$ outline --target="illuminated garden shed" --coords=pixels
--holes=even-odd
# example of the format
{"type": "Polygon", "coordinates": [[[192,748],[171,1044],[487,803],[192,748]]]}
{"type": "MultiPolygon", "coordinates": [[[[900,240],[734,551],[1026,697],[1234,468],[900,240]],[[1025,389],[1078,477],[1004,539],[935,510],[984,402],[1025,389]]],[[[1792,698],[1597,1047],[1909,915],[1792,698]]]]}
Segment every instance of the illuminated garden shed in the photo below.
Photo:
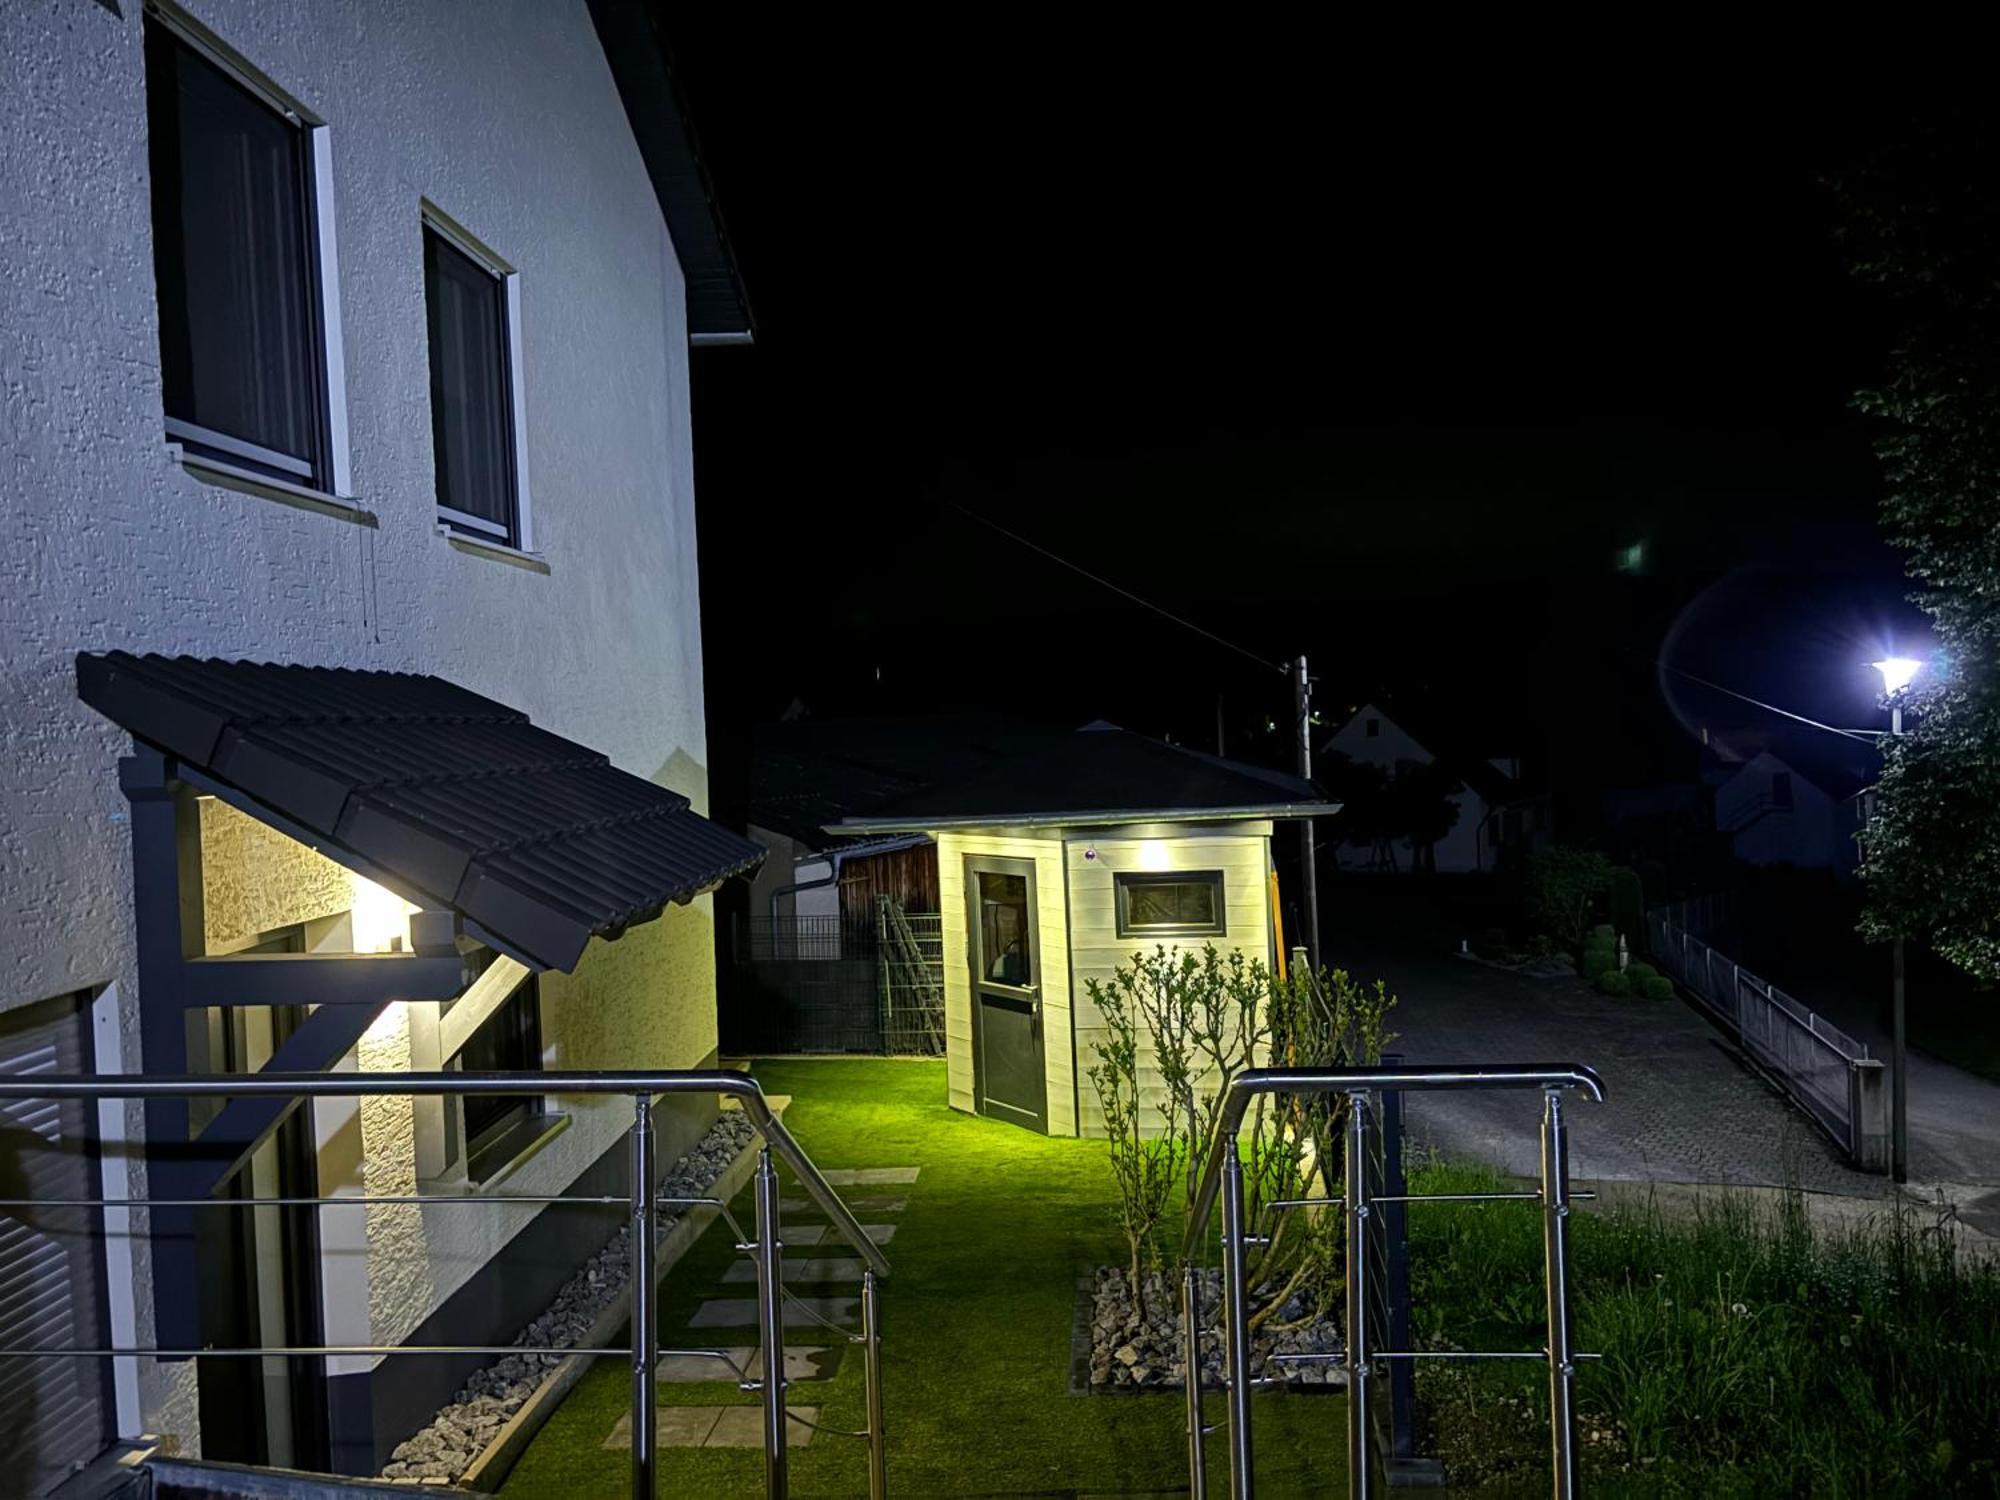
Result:
{"type": "Polygon", "coordinates": [[[1273,963],[1281,940],[1271,839],[1275,821],[1336,812],[1305,779],[1188,750],[1105,724],[1069,735],[1043,754],[1000,766],[965,782],[928,789],[889,811],[829,825],[842,836],[926,832],[937,842],[943,937],[948,1077],[951,1106],[1056,1135],[1097,1134],[1102,1128],[1086,1075],[1103,1023],[1087,999],[1087,986],[1140,950],[1211,943],[1273,963]]]}

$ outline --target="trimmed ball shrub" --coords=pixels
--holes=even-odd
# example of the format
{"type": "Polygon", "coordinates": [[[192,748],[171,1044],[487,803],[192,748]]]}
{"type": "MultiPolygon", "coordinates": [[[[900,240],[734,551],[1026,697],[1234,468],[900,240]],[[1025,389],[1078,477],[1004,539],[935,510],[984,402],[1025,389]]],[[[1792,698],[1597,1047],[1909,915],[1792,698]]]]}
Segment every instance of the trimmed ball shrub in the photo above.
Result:
{"type": "Polygon", "coordinates": [[[1642,983],[1640,993],[1649,1000],[1672,1000],[1675,996],[1675,988],[1672,979],[1659,975],[1655,975],[1642,983]]]}
{"type": "Polygon", "coordinates": [[[1585,980],[1593,980],[1610,971],[1615,971],[1616,965],[1615,953],[1611,950],[1598,947],[1590,947],[1585,949],[1579,964],[1579,972],[1585,980]]]}
{"type": "Polygon", "coordinates": [[[1625,973],[1635,986],[1642,987],[1646,982],[1659,976],[1659,971],[1653,966],[1646,962],[1634,960],[1628,963],[1625,973]]]}
{"type": "Polygon", "coordinates": [[[1609,923],[1598,923],[1590,929],[1589,941],[1593,944],[1615,945],[1617,935],[1615,927],[1609,923]]]}
{"type": "Polygon", "coordinates": [[[1605,995],[1615,997],[1626,997],[1632,993],[1632,985],[1626,974],[1613,968],[1603,973],[1597,978],[1597,987],[1605,995]]]}

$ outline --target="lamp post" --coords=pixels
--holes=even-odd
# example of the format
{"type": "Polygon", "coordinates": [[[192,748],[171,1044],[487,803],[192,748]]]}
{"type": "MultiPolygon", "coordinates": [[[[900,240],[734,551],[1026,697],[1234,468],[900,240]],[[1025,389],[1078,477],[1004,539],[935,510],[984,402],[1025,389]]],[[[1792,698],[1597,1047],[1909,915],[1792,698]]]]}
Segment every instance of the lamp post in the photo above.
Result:
{"type": "MultiPolygon", "coordinates": [[[[1892,974],[1893,996],[1892,1015],[1891,1103],[1892,1107],[1891,1174],[1895,1183],[1907,1182],[1908,1169],[1907,1066],[1904,939],[1899,930],[1893,941],[1892,974]]],[[[1891,715],[1891,737],[1903,735],[1901,693],[1921,671],[1922,662],[1893,655],[1871,664],[1881,676],[1891,715]]]]}

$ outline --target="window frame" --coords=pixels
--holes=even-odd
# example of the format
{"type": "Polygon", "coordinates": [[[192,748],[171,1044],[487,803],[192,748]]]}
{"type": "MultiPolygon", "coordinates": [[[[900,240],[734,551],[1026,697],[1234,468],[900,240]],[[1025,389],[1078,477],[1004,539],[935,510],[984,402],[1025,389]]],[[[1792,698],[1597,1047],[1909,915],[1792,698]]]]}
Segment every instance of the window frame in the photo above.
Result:
{"type": "Polygon", "coordinates": [[[1227,937],[1226,872],[1218,868],[1168,871],[1113,871],[1116,935],[1121,938],[1192,937],[1227,937]],[[1213,923],[1178,923],[1134,924],[1130,918],[1130,891],[1136,887],[1197,884],[1212,885],[1215,895],[1213,923]]]}
{"type": "MultiPolygon", "coordinates": [[[[545,1095],[496,1096],[503,1101],[492,1117],[475,1126],[465,1112],[471,1096],[456,1096],[456,1155],[467,1178],[476,1183],[499,1177],[521,1154],[523,1148],[547,1131],[551,1112],[545,1095]]],[[[477,1027],[448,1062],[450,1071],[465,1070],[465,1054],[475,1041],[496,1026],[509,1025],[511,1039],[515,1033],[532,1036],[532,1055],[524,1062],[508,1065],[504,1060],[498,1071],[541,1071],[546,1050],[538,973],[530,973],[477,1027]],[[524,1029],[514,1021],[513,1010],[520,1005],[532,1019],[524,1029]]]]}
{"type": "MultiPolygon", "coordinates": [[[[427,197],[420,204],[421,233],[434,235],[490,275],[499,284],[502,345],[505,349],[501,372],[506,411],[503,426],[509,441],[508,468],[512,491],[514,522],[510,532],[485,519],[446,505],[441,495],[435,497],[438,530],[453,540],[534,556],[534,537],[527,460],[520,271],[482,242],[427,197]]],[[[427,270],[424,277],[426,367],[428,372],[435,357],[430,334],[430,288],[427,270]]],[[[433,411],[433,489],[437,486],[436,415],[433,411]]]]}
{"type": "MultiPolygon", "coordinates": [[[[350,508],[352,491],[345,365],[335,223],[331,132],[326,121],[190,15],[163,0],[144,0],[143,25],[157,26],[174,44],[184,47],[298,132],[300,149],[300,206],[308,348],[305,364],[316,454],[310,462],[167,413],[162,381],[162,432],[183,465],[202,476],[299,493],[350,508]]],[[[150,129],[152,76],[146,69],[150,129]]],[[[161,227],[148,212],[151,232],[157,238],[161,227]]]]}

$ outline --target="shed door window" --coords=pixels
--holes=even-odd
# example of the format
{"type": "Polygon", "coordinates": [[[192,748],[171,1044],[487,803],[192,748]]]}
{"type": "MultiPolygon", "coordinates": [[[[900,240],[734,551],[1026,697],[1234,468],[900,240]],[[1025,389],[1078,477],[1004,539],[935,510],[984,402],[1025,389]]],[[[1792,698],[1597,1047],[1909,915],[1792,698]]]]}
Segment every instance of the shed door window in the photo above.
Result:
{"type": "Polygon", "coordinates": [[[145,25],[155,260],[167,435],[194,453],[291,481],[327,488],[310,150],[306,130],[159,24],[145,25]]]}
{"type": "Polygon", "coordinates": [[[981,930],[980,954],[985,981],[1020,987],[1033,984],[1028,880],[1025,876],[982,871],[977,873],[981,930]]]}
{"type": "Polygon", "coordinates": [[[1162,874],[1119,873],[1115,878],[1117,901],[1117,931],[1120,936],[1183,936],[1224,935],[1223,875],[1219,870],[1162,874]]]}
{"type": "Polygon", "coordinates": [[[432,226],[424,226],[424,245],[432,417],[439,519],[453,529],[515,545],[519,539],[505,278],[452,244],[432,226]]]}

